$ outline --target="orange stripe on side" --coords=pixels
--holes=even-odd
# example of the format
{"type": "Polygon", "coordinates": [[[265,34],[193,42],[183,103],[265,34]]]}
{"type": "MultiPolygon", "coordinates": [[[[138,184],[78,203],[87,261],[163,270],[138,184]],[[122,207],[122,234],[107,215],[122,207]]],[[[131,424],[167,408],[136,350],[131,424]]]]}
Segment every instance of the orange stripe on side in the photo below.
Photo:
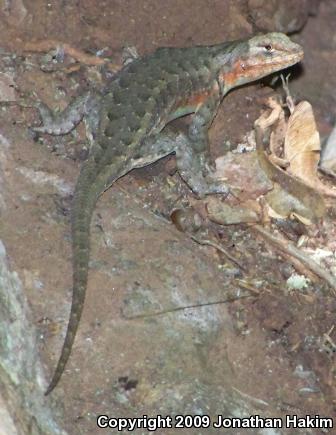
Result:
{"type": "Polygon", "coordinates": [[[213,95],[214,95],[219,92],[219,88],[217,83],[216,81],[212,89],[204,91],[198,92],[193,93],[189,98],[186,98],[181,101],[180,100],[178,105],[184,107],[184,106],[193,107],[197,110],[200,106],[202,106],[207,99],[213,95]]]}

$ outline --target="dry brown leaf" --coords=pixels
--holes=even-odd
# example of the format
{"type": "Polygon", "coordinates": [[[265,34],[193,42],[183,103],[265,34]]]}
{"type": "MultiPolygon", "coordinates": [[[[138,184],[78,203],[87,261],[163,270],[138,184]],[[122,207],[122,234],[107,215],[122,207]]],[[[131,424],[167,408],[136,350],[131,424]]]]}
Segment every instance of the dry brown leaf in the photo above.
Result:
{"type": "Polygon", "coordinates": [[[267,129],[272,128],[277,122],[279,118],[279,108],[272,103],[269,105],[272,110],[270,114],[263,113],[255,123],[256,142],[256,146],[259,164],[268,177],[274,184],[273,191],[267,194],[267,201],[273,210],[279,215],[286,217],[293,216],[301,216],[306,224],[316,221],[325,214],[325,205],[322,196],[313,188],[302,181],[298,178],[291,175],[286,171],[284,171],[270,161],[264,150],[263,141],[267,129]]]}
{"type": "Polygon", "coordinates": [[[274,163],[278,162],[281,167],[285,167],[289,166],[280,158],[281,153],[283,149],[284,141],[287,129],[287,122],[285,117],[285,113],[282,106],[278,100],[274,98],[270,98],[268,101],[268,105],[272,110],[274,118],[275,116],[274,122],[272,125],[272,131],[271,131],[269,147],[271,153],[270,156],[274,163]]]}
{"type": "Polygon", "coordinates": [[[306,100],[297,105],[289,119],[285,139],[285,144],[284,151],[286,160],[288,160],[290,164],[288,171],[295,176],[301,179],[308,185],[322,194],[336,197],[336,191],[323,184],[319,178],[317,173],[320,156],[320,138],[317,129],[314,115],[312,107],[306,100]]]}

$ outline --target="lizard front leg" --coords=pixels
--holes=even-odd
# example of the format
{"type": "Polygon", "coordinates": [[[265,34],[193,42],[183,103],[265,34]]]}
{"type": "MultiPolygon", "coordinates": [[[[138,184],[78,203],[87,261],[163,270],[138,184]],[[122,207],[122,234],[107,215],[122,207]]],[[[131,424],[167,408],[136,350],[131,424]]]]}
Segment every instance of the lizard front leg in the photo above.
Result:
{"type": "Polygon", "coordinates": [[[188,185],[197,195],[201,197],[208,194],[216,194],[221,193],[227,195],[230,189],[224,183],[214,179],[214,175],[210,164],[208,140],[208,130],[216,113],[220,100],[219,92],[207,99],[197,111],[196,111],[189,129],[188,136],[188,140],[180,140],[177,145],[176,150],[177,164],[180,175],[188,185]]]}

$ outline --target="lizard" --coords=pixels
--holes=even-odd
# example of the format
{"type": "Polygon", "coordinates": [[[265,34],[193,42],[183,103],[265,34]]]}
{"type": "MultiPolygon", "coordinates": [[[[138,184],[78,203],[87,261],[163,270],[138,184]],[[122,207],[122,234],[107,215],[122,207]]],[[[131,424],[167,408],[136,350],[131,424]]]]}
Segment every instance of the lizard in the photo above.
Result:
{"type": "Polygon", "coordinates": [[[298,63],[303,57],[303,49],[284,34],[275,32],[209,46],[198,46],[183,48],[159,48],[152,53],[136,59],[126,66],[113,78],[104,91],[90,91],[74,100],[63,112],[55,114],[42,103],[38,104],[42,121],[41,125],[34,128],[35,132],[59,135],[67,134],[83,120],[87,123],[90,146],[88,157],[82,165],[74,192],[71,215],[72,250],[73,256],[73,281],[71,309],[63,346],[56,368],[45,394],[49,394],[58,383],[69,359],[83,309],[87,285],[90,244],[90,223],[98,197],[117,180],[133,169],[150,164],[170,154],[175,153],[178,172],[190,189],[199,197],[210,194],[228,194],[229,187],[215,179],[210,161],[208,147],[208,130],[223,98],[231,89],[262,78],[270,74],[298,63]],[[163,130],[171,121],[187,114],[193,114],[187,133],[174,133],[168,129],[163,130]]]}

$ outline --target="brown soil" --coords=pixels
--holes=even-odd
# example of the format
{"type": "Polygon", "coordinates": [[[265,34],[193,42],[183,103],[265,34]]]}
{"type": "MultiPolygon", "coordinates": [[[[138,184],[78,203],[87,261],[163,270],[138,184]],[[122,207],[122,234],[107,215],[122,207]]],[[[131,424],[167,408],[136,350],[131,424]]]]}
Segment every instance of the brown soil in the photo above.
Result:
{"type": "MultiPolygon", "coordinates": [[[[335,323],[336,301],[327,285],[315,278],[304,290],[287,291],[286,280],[293,271],[290,259],[285,260],[245,226],[222,227],[210,225],[209,231],[246,266],[248,273],[241,276],[256,290],[251,297],[214,308],[216,312],[204,308],[145,319],[128,320],[124,317],[185,305],[224,299],[225,291],[237,289],[233,266],[213,248],[200,246],[170,224],[169,217],[173,209],[196,202],[174,171],[174,161],[172,157],[126,176],[101,197],[92,223],[92,246],[89,284],[85,310],[70,362],[53,398],[62,410],[61,422],[70,434],[97,433],[96,416],[101,413],[117,416],[155,415],[161,412],[197,413],[197,407],[188,407],[194,393],[188,385],[199,382],[214,393],[208,394],[210,407],[215,403],[217,391],[236,390],[265,416],[282,416],[286,414],[335,416],[335,348],[327,352],[324,345],[325,336],[335,323]],[[179,392],[180,398],[172,396],[167,403],[170,390],[179,392]]],[[[135,46],[140,55],[165,45],[178,46],[215,43],[230,38],[245,37],[257,29],[248,15],[247,1],[199,0],[161,0],[57,1],[25,0],[26,14],[19,0],[10,14],[3,10],[0,33],[2,49],[1,64],[6,72],[12,70],[15,84],[21,92],[36,92],[39,98],[52,106],[64,106],[84,88],[101,83],[109,73],[96,67],[81,66],[72,71],[63,66],[50,74],[40,70],[46,53],[26,53],[25,43],[47,39],[62,41],[92,54],[103,48],[118,64],[123,46],[135,46]]],[[[7,192],[1,232],[13,269],[17,270],[24,284],[40,339],[40,355],[50,376],[60,352],[71,299],[71,248],[69,226],[70,197],[83,155],[84,130],[59,138],[45,136],[36,143],[26,128],[38,120],[35,110],[12,107],[0,112],[0,134],[9,141],[8,157],[4,166],[7,192]]],[[[321,135],[329,133],[336,117],[335,32],[336,3],[330,0],[321,3],[318,12],[294,38],[305,50],[304,66],[290,86],[293,94],[312,103],[321,135]]],[[[226,97],[210,132],[212,155],[216,157],[225,153],[227,140],[233,149],[252,128],[262,108],[259,98],[265,90],[258,84],[237,90],[226,97]]],[[[335,224],[330,216],[319,226],[306,230],[309,246],[335,252],[335,224]]]]}

